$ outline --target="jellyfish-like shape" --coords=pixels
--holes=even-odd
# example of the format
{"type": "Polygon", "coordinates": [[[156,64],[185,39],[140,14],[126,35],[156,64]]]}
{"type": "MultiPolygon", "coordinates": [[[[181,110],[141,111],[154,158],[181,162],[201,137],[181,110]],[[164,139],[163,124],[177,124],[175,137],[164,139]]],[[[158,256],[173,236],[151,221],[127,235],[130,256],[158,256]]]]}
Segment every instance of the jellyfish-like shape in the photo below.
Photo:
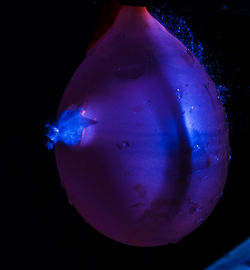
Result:
{"type": "Polygon", "coordinates": [[[59,107],[58,116],[73,106],[81,108],[86,118],[95,121],[95,125],[90,125],[83,129],[82,135],[77,144],[71,146],[58,141],[56,145],[56,160],[61,180],[73,205],[85,221],[105,236],[122,243],[137,246],[156,246],[177,242],[194,230],[207,218],[216,205],[223,190],[227,175],[229,159],[229,143],[227,123],[224,110],[214,84],[202,66],[191,52],[148,13],[145,7],[122,6],[114,23],[89,51],[86,57],[77,70],[68,85],[59,107]]]}

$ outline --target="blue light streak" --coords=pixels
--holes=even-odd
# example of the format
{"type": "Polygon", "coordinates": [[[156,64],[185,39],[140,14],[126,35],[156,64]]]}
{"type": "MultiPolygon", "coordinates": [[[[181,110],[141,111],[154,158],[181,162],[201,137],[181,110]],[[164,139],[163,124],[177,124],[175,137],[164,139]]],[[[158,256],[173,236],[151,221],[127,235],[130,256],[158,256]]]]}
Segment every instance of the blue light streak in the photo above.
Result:
{"type": "Polygon", "coordinates": [[[228,253],[227,253],[221,258],[213,264],[205,269],[203,270],[250,270],[250,238],[247,238],[246,240],[233,249],[228,253]]]}

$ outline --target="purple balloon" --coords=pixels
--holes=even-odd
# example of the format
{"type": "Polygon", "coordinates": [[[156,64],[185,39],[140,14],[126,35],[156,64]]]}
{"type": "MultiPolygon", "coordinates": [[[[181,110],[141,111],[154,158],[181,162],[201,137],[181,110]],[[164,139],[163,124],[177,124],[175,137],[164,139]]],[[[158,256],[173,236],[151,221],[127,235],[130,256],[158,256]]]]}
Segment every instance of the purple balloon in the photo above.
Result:
{"type": "Polygon", "coordinates": [[[229,137],[225,113],[214,84],[202,66],[191,52],[148,13],[145,7],[122,6],[114,23],[90,50],[70,81],[60,104],[58,115],[74,106],[82,109],[81,113],[88,119],[95,121],[95,125],[90,125],[83,129],[80,140],[76,145],[66,145],[59,141],[56,145],[56,160],[60,176],[71,202],[85,221],[105,236],[122,243],[137,246],[156,246],[177,242],[197,228],[210,214],[217,203],[225,185],[229,161],[229,137]]]}

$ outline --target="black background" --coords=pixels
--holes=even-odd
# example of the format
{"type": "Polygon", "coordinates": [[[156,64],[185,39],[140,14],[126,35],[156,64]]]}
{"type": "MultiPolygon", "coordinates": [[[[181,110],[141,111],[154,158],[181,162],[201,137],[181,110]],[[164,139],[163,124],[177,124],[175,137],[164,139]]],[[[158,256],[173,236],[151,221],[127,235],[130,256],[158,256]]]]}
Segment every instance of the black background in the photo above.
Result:
{"type": "MultiPolygon", "coordinates": [[[[2,101],[12,108],[5,118],[14,131],[7,134],[10,141],[4,145],[8,151],[5,159],[11,187],[11,196],[17,200],[7,200],[8,206],[14,206],[8,211],[13,220],[6,232],[10,262],[34,269],[41,267],[60,269],[65,266],[69,269],[119,269],[123,267],[134,269],[203,269],[250,235],[250,197],[249,183],[250,179],[249,136],[250,97],[249,52],[250,44],[248,40],[250,11],[247,1],[173,1],[168,3],[164,10],[173,10],[176,14],[185,18],[197,38],[212,50],[223,71],[219,82],[230,86],[230,95],[225,106],[229,121],[232,156],[228,178],[223,195],[214,211],[200,227],[177,244],[159,247],[147,248],[134,247],[121,244],[102,236],[87,224],[83,220],[68,202],[66,194],[60,184],[53,151],[48,151],[44,145],[44,126],[46,122],[54,120],[60,100],[68,82],[85,55],[86,49],[95,31],[104,2],[100,1],[86,1],[80,6],[69,2],[57,4],[34,2],[29,4],[19,3],[6,9],[10,15],[6,16],[5,24],[10,42],[11,57],[15,60],[9,60],[10,78],[8,82],[9,98],[2,101]]],[[[155,1],[154,6],[162,6],[166,1],[155,1]]],[[[151,0],[148,6],[153,9],[151,0]]]]}

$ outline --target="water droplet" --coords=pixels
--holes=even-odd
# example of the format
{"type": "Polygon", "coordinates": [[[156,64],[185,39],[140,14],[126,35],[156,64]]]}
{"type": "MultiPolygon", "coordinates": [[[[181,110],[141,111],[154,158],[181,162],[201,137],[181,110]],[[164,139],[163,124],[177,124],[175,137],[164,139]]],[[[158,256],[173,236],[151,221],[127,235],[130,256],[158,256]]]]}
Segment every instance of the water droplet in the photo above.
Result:
{"type": "Polygon", "coordinates": [[[191,106],[190,110],[189,111],[191,114],[194,109],[194,106],[191,106]]]}
{"type": "Polygon", "coordinates": [[[123,148],[128,148],[130,145],[128,141],[121,141],[120,143],[116,144],[117,148],[120,150],[125,149],[123,148]]]}
{"type": "Polygon", "coordinates": [[[200,148],[201,147],[197,144],[193,146],[193,151],[198,151],[200,148]]]}
{"type": "Polygon", "coordinates": [[[197,207],[196,211],[197,213],[201,212],[201,207],[199,207],[201,206],[197,207]]]}
{"type": "Polygon", "coordinates": [[[176,93],[178,100],[182,100],[181,99],[183,95],[183,90],[182,90],[178,88],[176,89],[176,93]]]}

